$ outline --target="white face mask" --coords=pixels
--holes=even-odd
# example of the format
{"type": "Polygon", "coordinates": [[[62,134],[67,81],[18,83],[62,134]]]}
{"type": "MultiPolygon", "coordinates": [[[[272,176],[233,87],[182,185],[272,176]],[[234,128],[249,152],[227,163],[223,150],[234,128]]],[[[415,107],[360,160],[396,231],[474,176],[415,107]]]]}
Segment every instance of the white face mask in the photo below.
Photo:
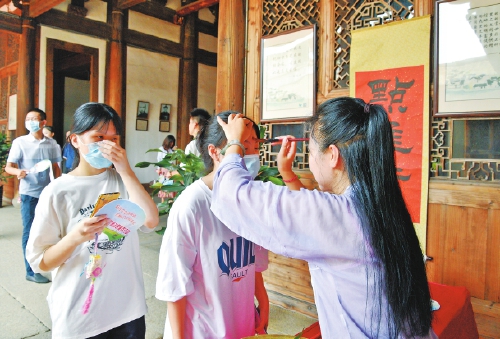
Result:
{"type": "Polygon", "coordinates": [[[251,155],[246,155],[243,157],[246,167],[253,179],[258,175],[261,166],[260,165],[260,161],[259,154],[255,154],[251,155]]]}
{"type": "Polygon", "coordinates": [[[25,121],[25,125],[26,129],[33,133],[38,132],[36,131],[40,130],[40,121],[32,120],[28,121],[25,121]]]}

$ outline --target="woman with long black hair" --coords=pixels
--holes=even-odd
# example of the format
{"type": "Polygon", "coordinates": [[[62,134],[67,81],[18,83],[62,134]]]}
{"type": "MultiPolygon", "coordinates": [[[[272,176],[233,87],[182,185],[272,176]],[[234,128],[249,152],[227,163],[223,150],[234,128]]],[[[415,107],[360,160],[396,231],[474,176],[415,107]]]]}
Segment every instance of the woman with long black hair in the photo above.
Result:
{"type": "Polygon", "coordinates": [[[305,190],[291,168],[296,150],[296,144],[284,136],[278,159],[278,167],[288,188],[260,182],[252,182],[243,167],[238,140],[244,140],[249,132],[248,123],[239,115],[232,115],[226,123],[219,121],[225,131],[229,147],[214,179],[212,209],[217,217],[234,232],[278,254],[308,261],[323,338],[432,338],[436,336],[431,328],[431,303],[422,252],[397,180],[391,124],[382,106],[366,104],[363,100],[345,97],[329,100],[322,104],[310,120],[311,128],[309,167],[321,190],[305,190]]]}

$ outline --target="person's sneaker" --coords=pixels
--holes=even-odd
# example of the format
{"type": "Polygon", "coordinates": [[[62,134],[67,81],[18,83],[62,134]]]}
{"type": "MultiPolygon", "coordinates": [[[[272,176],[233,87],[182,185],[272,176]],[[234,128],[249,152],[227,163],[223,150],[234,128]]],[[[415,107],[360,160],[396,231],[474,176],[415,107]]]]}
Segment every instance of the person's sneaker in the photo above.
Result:
{"type": "Polygon", "coordinates": [[[26,276],[26,280],[37,283],[46,283],[50,282],[50,280],[42,275],[38,273],[37,273],[33,275],[28,275],[26,276]]]}

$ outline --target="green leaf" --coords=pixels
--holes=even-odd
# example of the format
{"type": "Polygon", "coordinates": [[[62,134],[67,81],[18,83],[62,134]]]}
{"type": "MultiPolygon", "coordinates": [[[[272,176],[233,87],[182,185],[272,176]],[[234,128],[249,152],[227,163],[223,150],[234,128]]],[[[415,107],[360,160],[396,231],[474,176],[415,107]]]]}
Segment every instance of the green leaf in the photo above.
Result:
{"type": "Polygon", "coordinates": [[[283,186],[285,186],[285,183],[282,181],[283,180],[275,177],[268,177],[269,181],[276,185],[283,186]]]}
{"type": "Polygon", "coordinates": [[[155,163],[147,162],[140,162],[136,164],[135,167],[141,168],[145,168],[150,166],[151,165],[155,165],[155,163]]]}
{"type": "Polygon", "coordinates": [[[161,190],[167,192],[182,192],[186,187],[182,185],[165,185],[163,186],[162,186],[161,190]]]}

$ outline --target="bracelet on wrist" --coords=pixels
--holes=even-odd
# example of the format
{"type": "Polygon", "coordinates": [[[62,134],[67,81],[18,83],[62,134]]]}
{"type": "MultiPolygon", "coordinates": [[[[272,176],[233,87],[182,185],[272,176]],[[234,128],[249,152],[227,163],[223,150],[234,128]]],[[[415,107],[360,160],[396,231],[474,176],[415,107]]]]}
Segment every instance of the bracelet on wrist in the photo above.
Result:
{"type": "Polygon", "coordinates": [[[226,146],[221,150],[221,154],[224,156],[227,150],[230,146],[236,145],[240,147],[242,151],[242,156],[245,156],[245,148],[243,144],[238,140],[234,139],[236,140],[231,140],[227,142],[226,146]]]}
{"type": "Polygon", "coordinates": [[[298,180],[298,176],[295,174],[294,173],[294,177],[290,179],[286,180],[287,179],[283,179],[282,178],[283,182],[288,183],[294,182],[294,181],[298,180]]]}

